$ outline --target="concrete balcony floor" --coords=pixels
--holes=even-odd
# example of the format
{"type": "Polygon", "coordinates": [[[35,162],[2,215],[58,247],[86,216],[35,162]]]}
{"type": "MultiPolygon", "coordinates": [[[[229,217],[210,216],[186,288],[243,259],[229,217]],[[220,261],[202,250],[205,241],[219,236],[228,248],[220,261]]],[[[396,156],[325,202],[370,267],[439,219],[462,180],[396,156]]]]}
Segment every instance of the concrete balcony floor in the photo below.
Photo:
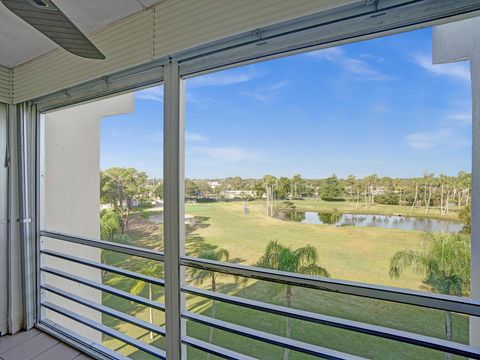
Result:
{"type": "Polygon", "coordinates": [[[18,333],[12,336],[6,336],[0,337],[0,360],[74,360],[94,360],[88,356],[54,338],[36,329],[18,333]]]}

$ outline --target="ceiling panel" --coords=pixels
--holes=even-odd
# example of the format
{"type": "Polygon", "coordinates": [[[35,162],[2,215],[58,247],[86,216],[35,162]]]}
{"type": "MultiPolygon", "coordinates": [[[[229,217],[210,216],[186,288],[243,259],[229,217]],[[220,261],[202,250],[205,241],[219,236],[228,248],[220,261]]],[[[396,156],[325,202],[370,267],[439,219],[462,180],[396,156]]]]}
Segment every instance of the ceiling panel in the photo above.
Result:
{"type": "Polygon", "coordinates": [[[0,3],[0,65],[10,67],[26,61],[57,47],[55,43],[37,31],[32,27],[6,9],[4,5],[0,3]]]}
{"type": "MultiPolygon", "coordinates": [[[[10,68],[30,60],[58,47],[56,44],[14,15],[0,3],[0,64],[10,68]]],[[[140,11],[146,7],[156,4],[160,0],[104,0],[100,1],[96,0],[54,0],[54,2],[84,33],[89,34],[116,21],[132,14],[140,11]]]]}

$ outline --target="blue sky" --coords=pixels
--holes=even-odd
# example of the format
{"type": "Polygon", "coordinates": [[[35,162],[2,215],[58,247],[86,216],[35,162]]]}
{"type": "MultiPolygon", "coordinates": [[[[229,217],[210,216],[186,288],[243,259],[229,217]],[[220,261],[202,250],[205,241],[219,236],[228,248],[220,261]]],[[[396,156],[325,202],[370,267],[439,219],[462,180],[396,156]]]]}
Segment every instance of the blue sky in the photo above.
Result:
{"type": "MultiPolygon", "coordinates": [[[[288,57],[241,67],[187,80],[186,143],[186,175],[191,178],[221,178],[229,176],[260,177],[264,175],[291,176],[298,173],[307,178],[327,177],[333,173],[341,177],[353,174],[359,177],[375,173],[381,176],[404,177],[421,176],[424,171],[453,175],[462,170],[471,171],[471,102],[469,66],[467,62],[442,65],[431,65],[431,28],[412,32],[288,57]]],[[[152,177],[162,177],[162,87],[136,92],[134,113],[104,118],[101,129],[101,167],[131,166],[147,172],[152,177]]]]}

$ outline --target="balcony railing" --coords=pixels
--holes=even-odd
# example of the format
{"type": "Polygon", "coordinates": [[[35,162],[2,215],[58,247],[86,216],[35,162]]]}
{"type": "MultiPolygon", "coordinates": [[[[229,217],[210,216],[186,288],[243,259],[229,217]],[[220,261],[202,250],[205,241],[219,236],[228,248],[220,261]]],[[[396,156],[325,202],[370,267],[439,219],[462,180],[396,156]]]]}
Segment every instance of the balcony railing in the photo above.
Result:
{"type": "MultiPolygon", "coordinates": [[[[180,264],[185,267],[202,269],[225,274],[300,287],[392,302],[480,317],[480,301],[465,298],[338,280],[303,275],[185,256],[180,258],[180,264]]],[[[183,293],[237,306],[372,336],[475,359],[480,359],[480,349],[467,345],[401,330],[330,316],[206,290],[184,284],[181,289],[183,293]]],[[[297,340],[269,333],[184,310],[180,315],[183,319],[269,344],[326,359],[361,359],[356,356],[297,340]]],[[[42,301],[39,306],[69,318],[79,323],[123,342],[158,358],[166,359],[165,351],[109,327],[47,301],[42,301]]],[[[41,289],[92,309],[165,337],[167,329],[144,321],[132,316],[61,289],[51,284],[43,283],[41,289]]],[[[165,255],[161,252],[120,244],[47,231],[41,231],[40,236],[163,262],[165,255]]],[[[165,305],[61,270],[43,266],[38,270],[52,275],[162,311],[166,310],[165,305]]],[[[53,257],[164,287],[168,279],[164,280],[54,251],[41,249],[41,256],[53,257]]],[[[102,354],[107,358],[123,359],[123,356],[99,344],[95,344],[65,329],[61,325],[46,319],[40,319],[39,324],[43,328],[62,336],[67,337],[102,354]]],[[[252,359],[254,358],[197,339],[190,336],[182,336],[181,343],[225,359],[252,359]]]]}

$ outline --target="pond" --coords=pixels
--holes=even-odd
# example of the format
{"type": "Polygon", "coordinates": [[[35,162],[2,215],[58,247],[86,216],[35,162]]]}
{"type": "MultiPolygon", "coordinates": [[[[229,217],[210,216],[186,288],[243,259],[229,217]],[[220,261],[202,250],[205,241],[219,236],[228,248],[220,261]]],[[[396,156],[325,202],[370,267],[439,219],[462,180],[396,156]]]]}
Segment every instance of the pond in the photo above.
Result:
{"type": "Polygon", "coordinates": [[[390,228],[406,230],[411,230],[427,232],[442,232],[457,233],[462,230],[463,224],[459,222],[451,220],[434,219],[388,215],[371,214],[327,213],[308,212],[289,210],[291,211],[277,211],[276,217],[282,220],[299,222],[305,224],[326,224],[340,226],[354,226],[375,227],[390,228]]]}

